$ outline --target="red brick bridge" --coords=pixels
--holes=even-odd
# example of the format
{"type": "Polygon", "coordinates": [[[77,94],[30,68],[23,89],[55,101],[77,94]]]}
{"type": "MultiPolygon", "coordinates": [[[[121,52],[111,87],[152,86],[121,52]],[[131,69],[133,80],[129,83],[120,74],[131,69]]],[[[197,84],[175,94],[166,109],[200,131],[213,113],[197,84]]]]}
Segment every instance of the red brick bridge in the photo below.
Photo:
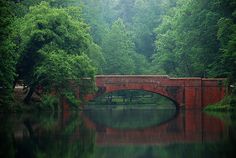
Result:
{"type": "Polygon", "coordinates": [[[227,92],[227,88],[225,84],[226,79],[222,78],[171,78],[165,75],[106,75],[97,75],[96,78],[96,85],[98,88],[97,94],[91,94],[85,97],[86,100],[91,100],[106,93],[122,90],[140,90],[147,91],[159,94],[170,99],[175,103],[176,103],[177,107],[185,107],[185,109],[200,109],[210,104],[215,103],[219,101],[225,96],[227,92]]]}

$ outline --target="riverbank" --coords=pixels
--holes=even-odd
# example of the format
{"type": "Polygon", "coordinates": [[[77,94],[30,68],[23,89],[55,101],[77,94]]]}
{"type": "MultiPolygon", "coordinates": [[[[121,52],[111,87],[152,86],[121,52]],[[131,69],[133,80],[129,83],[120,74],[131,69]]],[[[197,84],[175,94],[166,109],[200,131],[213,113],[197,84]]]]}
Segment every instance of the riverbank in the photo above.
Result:
{"type": "Polygon", "coordinates": [[[203,111],[220,111],[224,112],[231,111],[236,111],[236,95],[232,94],[227,96],[224,99],[219,102],[215,104],[209,105],[203,109],[205,110],[203,111]]]}
{"type": "MultiPolygon", "coordinates": [[[[39,95],[35,93],[34,92],[29,102],[27,104],[24,100],[27,94],[27,89],[26,89],[22,86],[18,85],[14,88],[14,92],[13,94],[11,103],[9,103],[9,105],[5,106],[8,108],[0,108],[0,112],[35,112],[46,111],[51,112],[60,111],[62,110],[61,107],[63,103],[61,101],[57,96],[49,95],[39,95]]],[[[75,100],[68,95],[67,97],[70,97],[68,103],[69,104],[71,105],[71,110],[80,110],[79,101],[75,100]]]]}
{"type": "MultiPolygon", "coordinates": [[[[11,103],[10,102],[8,106],[7,104],[7,108],[0,109],[0,112],[14,112],[12,113],[19,112],[36,112],[41,110],[44,108],[41,105],[42,101],[41,97],[35,93],[33,94],[30,102],[26,104],[24,101],[24,99],[27,94],[27,89],[26,89],[22,86],[21,85],[17,85],[14,89],[13,97],[11,103]]],[[[51,110],[46,108],[45,108],[44,111],[51,110]]]]}

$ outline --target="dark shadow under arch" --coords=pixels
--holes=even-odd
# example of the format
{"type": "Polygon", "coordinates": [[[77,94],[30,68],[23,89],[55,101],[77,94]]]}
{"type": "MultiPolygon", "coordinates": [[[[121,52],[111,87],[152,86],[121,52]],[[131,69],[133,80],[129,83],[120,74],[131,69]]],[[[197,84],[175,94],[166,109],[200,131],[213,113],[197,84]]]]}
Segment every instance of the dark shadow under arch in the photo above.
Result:
{"type": "Polygon", "coordinates": [[[119,89],[110,91],[106,91],[106,89],[98,90],[98,92],[96,96],[92,98],[94,99],[92,100],[96,100],[98,98],[105,96],[105,95],[117,92],[126,91],[138,91],[136,92],[140,91],[147,92],[151,93],[156,94],[167,99],[172,102],[176,109],[177,110],[181,109],[180,108],[180,106],[178,102],[172,98],[160,92],[156,91],[149,90],[143,89],[127,89],[123,88],[125,89],[119,89]]]}

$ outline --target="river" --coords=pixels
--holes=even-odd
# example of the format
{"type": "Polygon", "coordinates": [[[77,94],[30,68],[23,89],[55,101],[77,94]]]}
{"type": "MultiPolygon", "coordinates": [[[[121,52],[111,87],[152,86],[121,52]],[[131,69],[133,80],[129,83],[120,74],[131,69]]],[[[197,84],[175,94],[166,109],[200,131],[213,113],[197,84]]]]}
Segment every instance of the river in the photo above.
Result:
{"type": "Polygon", "coordinates": [[[197,158],[222,158],[235,157],[236,141],[236,115],[233,113],[221,113],[218,118],[212,114],[208,114],[195,110],[189,110],[187,111],[171,109],[141,108],[128,108],[123,106],[112,108],[88,108],[82,111],[65,111],[61,113],[49,113],[45,112],[37,113],[5,114],[0,114],[0,157],[3,158],[89,158],[156,158],[160,157],[169,158],[188,158],[192,157],[197,158]]]}

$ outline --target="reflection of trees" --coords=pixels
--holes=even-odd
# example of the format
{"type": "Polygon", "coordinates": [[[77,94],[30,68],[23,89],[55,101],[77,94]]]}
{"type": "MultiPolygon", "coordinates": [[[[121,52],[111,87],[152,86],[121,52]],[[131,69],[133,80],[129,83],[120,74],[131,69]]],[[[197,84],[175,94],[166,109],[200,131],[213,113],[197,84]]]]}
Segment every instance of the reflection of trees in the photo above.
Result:
{"type": "Polygon", "coordinates": [[[138,129],[143,128],[160,125],[161,124],[166,122],[176,117],[176,114],[179,112],[174,109],[165,110],[145,109],[140,110],[130,109],[126,110],[122,109],[114,110],[108,110],[105,109],[101,110],[91,110],[85,111],[85,115],[91,119],[94,123],[98,125],[112,128],[127,129],[138,129]]]}
{"type": "Polygon", "coordinates": [[[17,131],[14,131],[15,135],[13,135],[12,124],[8,122],[2,122],[3,126],[0,131],[0,146],[1,150],[6,149],[3,154],[0,151],[0,157],[14,157],[19,158],[23,157],[32,158],[74,158],[72,157],[86,158],[90,156],[93,152],[95,140],[95,132],[85,128],[83,123],[76,113],[68,120],[66,124],[63,124],[61,120],[54,118],[56,117],[49,116],[34,118],[24,118],[21,125],[21,129],[17,128],[17,131]],[[48,119],[50,123],[45,126],[42,126],[42,123],[48,119]]]}
{"type": "Polygon", "coordinates": [[[11,158],[15,157],[14,142],[13,129],[12,122],[10,122],[10,118],[5,115],[2,115],[2,117],[0,113],[0,157],[3,158],[11,158]]]}
{"type": "Polygon", "coordinates": [[[235,157],[235,114],[228,118],[229,129],[227,137],[223,140],[218,142],[213,142],[179,143],[159,146],[157,145],[135,145],[109,146],[97,146],[95,149],[95,133],[84,126],[83,122],[77,114],[72,114],[66,122],[59,119],[57,115],[24,115],[20,117],[12,116],[7,117],[0,114],[0,158],[71,158],[75,157],[82,158],[86,158],[90,157],[95,158],[127,158],[133,157],[137,158],[150,157],[174,157],[178,158],[187,157],[200,157],[207,158],[212,157],[216,158],[227,157],[235,157]]]}
{"type": "MultiPolygon", "coordinates": [[[[78,157],[85,158],[89,157],[89,154],[92,153],[94,146],[94,138],[93,133],[89,131],[90,130],[84,128],[83,124],[80,124],[79,127],[83,129],[78,132],[80,132],[80,136],[79,138],[75,140],[70,140],[71,136],[73,136],[73,133],[63,134],[58,136],[57,134],[52,136],[50,132],[40,137],[40,142],[35,152],[35,157],[39,158],[43,157],[54,158],[61,158],[59,157],[65,158],[69,158],[78,157]]],[[[67,128],[65,127],[62,132],[64,132],[67,128]]]]}

